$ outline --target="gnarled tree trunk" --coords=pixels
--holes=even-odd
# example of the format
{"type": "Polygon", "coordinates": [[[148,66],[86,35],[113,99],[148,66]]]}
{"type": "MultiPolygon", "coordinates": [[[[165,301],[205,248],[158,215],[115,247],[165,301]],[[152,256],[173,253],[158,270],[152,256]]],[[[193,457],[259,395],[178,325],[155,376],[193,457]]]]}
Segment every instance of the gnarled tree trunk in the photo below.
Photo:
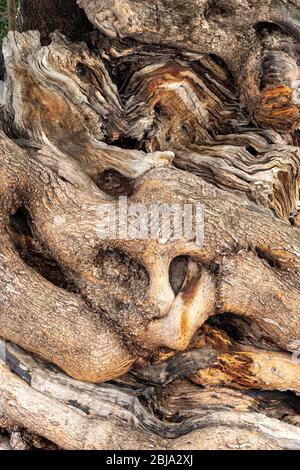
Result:
{"type": "Polygon", "coordinates": [[[131,449],[300,449],[300,217],[299,213],[300,165],[299,133],[300,117],[299,1],[243,0],[159,0],[155,2],[131,0],[21,1],[17,21],[19,31],[10,32],[3,45],[6,73],[1,111],[0,158],[0,338],[0,426],[4,432],[0,448],[131,449]],[[175,231],[175,216],[169,213],[170,225],[160,226],[159,239],[150,231],[163,217],[157,219],[153,208],[193,209],[191,232],[175,231]]]}

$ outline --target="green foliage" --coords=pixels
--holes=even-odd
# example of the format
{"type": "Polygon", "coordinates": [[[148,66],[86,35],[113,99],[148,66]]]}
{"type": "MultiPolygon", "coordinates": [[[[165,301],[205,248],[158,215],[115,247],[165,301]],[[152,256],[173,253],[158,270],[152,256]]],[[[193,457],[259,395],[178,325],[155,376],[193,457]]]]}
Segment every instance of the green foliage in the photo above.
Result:
{"type": "MultiPolygon", "coordinates": [[[[8,19],[7,4],[7,0],[0,0],[0,47],[2,44],[3,38],[6,36],[8,28],[8,19]]],[[[16,6],[17,8],[19,1],[18,3],[18,0],[16,2],[16,6]]]]}
{"type": "Polygon", "coordinates": [[[6,0],[0,0],[0,40],[1,44],[4,37],[7,33],[8,18],[7,17],[7,4],[6,0]]]}

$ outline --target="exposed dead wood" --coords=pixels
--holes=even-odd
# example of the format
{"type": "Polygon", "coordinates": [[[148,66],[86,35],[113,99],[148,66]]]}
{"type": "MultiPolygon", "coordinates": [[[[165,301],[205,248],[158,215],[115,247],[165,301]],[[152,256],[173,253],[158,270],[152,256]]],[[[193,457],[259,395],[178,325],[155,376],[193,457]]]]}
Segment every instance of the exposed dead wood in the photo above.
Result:
{"type": "Polygon", "coordinates": [[[237,351],[230,353],[221,353],[218,357],[220,372],[211,369],[207,371],[199,372],[192,377],[192,380],[200,384],[229,384],[236,383],[241,386],[250,387],[268,390],[291,390],[300,393],[300,365],[292,362],[291,355],[281,353],[260,351],[256,352],[237,351]]]}
{"type": "Polygon", "coordinates": [[[299,197],[299,148],[288,144],[288,140],[273,132],[238,129],[246,119],[241,110],[230,74],[207,54],[179,54],[167,49],[162,49],[156,54],[144,52],[144,58],[129,49],[118,62],[119,71],[126,69],[127,77],[119,92],[111,79],[107,69],[99,57],[89,53],[87,46],[71,43],[58,34],[53,35],[51,44],[41,48],[39,34],[31,32],[21,35],[17,33],[10,35],[4,47],[7,75],[6,111],[14,132],[43,148],[39,153],[44,163],[56,167],[73,158],[96,183],[103,170],[114,169],[129,177],[137,177],[152,167],[168,164],[176,152],[176,164],[181,168],[194,172],[211,183],[224,189],[244,194],[256,203],[271,208],[277,215],[288,218],[295,208],[299,197]],[[129,150],[111,145],[123,141],[135,142],[135,148],[129,150]],[[231,133],[212,138],[212,134],[223,132],[226,127],[231,126],[231,133]],[[47,148],[58,157],[44,158],[47,148]],[[62,131],[61,124],[67,114],[69,118],[62,131]],[[144,154],[142,147],[153,153],[144,154]],[[232,124],[236,120],[241,121],[237,126],[232,124]]]}
{"type": "Polygon", "coordinates": [[[287,218],[293,211],[298,201],[300,176],[299,169],[299,149],[290,145],[285,145],[279,140],[278,135],[267,134],[263,136],[250,131],[249,134],[218,136],[214,145],[206,146],[191,146],[189,152],[185,151],[177,152],[175,162],[178,167],[196,174],[221,188],[245,195],[259,205],[270,207],[277,215],[287,218]]]}
{"type": "Polygon", "coordinates": [[[225,2],[221,0],[210,2],[206,0],[186,0],[179,2],[168,0],[159,0],[154,4],[149,1],[110,0],[100,1],[78,0],[78,4],[84,9],[90,21],[106,35],[112,39],[128,37],[147,44],[169,45],[191,51],[217,54],[230,67],[239,83],[244,101],[259,122],[277,128],[295,128],[299,123],[299,108],[294,91],[297,87],[298,66],[294,56],[294,50],[299,39],[297,12],[298,3],[267,0],[259,1],[246,0],[225,2]],[[277,34],[284,45],[286,33],[288,34],[290,47],[281,51],[277,40],[273,41],[273,36],[277,34]],[[269,34],[267,40],[261,32],[266,23],[275,29],[275,33],[269,34]],[[263,67],[263,84],[260,83],[260,71],[263,67]]]}
{"type": "MultiPolygon", "coordinates": [[[[266,390],[290,390],[300,395],[300,365],[296,355],[294,358],[291,354],[270,350],[260,350],[251,345],[238,343],[230,338],[224,331],[212,328],[206,324],[201,335],[194,339],[194,346],[209,346],[215,354],[215,364],[205,368],[201,365],[201,367],[197,372],[189,376],[195,383],[212,386],[219,384],[225,384],[243,388],[252,388],[266,390]]],[[[193,365],[195,370],[195,365],[196,360],[193,365]]]]}
{"type": "Polygon", "coordinates": [[[278,397],[256,397],[228,389],[209,391],[203,390],[184,381],[156,390],[140,383],[137,389],[108,384],[96,385],[87,385],[67,377],[55,369],[47,367],[15,346],[7,344],[8,361],[17,374],[11,373],[6,365],[1,364],[0,370],[1,380],[6,386],[1,388],[0,397],[0,409],[12,417],[15,422],[25,427],[31,432],[37,432],[66,449],[187,449],[245,449],[249,448],[268,449],[289,449],[300,448],[300,429],[277,419],[283,414],[288,415],[292,419],[295,414],[295,410],[278,397]]]}

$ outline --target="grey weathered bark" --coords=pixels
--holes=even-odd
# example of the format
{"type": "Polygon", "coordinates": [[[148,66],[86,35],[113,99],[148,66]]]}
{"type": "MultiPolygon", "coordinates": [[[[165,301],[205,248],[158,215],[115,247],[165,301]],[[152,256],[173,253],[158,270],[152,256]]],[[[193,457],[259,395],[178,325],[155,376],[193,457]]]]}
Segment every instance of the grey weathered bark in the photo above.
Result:
{"type": "MultiPolygon", "coordinates": [[[[6,75],[0,142],[0,214],[0,336],[4,339],[0,369],[0,425],[9,431],[11,447],[33,445],[27,435],[38,435],[63,448],[166,448],[256,448],[267,449],[300,448],[299,420],[300,266],[299,205],[300,173],[299,124],[299,64],[298,2],[185,0],[133,1],[125,0],[77,1],[81,10],[72,2],[32,2],[21,2],[18,21],[20,32],[10,32],[3,45],[6,75]],[[195,233],[172,240],[135,239],[118,231],[112,239],[101,239],[100,230],[107,229],[107,206],[116,211],[116,224],[124,228],[118,200],[118,196],[128,196],[128,226],[136,224],[136,206],[145,209],[151,225],[155,223],[152,204],[201,205],[204,211],[204,244],[199,246],[195,233]]],[[[139,229],[147,230],[144,218],[139,229]]]]}

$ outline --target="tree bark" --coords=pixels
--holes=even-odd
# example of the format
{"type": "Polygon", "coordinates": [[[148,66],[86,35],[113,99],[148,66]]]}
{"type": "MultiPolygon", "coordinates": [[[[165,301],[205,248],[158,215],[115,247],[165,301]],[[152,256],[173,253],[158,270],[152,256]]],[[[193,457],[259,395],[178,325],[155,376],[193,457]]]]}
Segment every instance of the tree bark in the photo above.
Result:
{"type": "Polygon", "coordinates": [[[15,25],[16,9],[16,5],[15,0],[9,0],[7,1],[8,15],[8,30],[11,31],[15,30],[15,25]]]}
{"type": "Polygon", "coordinates": [[[49,42],[49,35],[57,29],[68,37],[73,40],[79,40],[88,31],[92,30],[92,26],[89,22],[83,11],[77,5],[75,0],[25,0],[20,0],[20,4],[18,14],[18,31],[39,30],[42,42],[45,43],[49,42]]]}
{"type": "Polygon", "coordinates": [[[3,44],[6,71],[5,90],[1,111],[0,156],[0,337],[0,426],[4,431],[0,447],[86,449],[300,449],[300,362],[300,238],[299,61],[298,2],[198,0],[119,1],[115,0],[31,2],[20,2],[17,31],[9,33],[3,44]],[[153,206],[199,209],[205,238],[194,219],[191,233],[170,237],[175,220],[170,214],[171,226],[161,229],[161,239],[150,237],[150,228],[156,225],[153,206]],[[118,226],[112,237],[104,238],[101,233],[118,226]],[[119,206],[126,199],[126,222],[119,206]],[[115,217],[107,220],[108,209],[115,217]]]}

